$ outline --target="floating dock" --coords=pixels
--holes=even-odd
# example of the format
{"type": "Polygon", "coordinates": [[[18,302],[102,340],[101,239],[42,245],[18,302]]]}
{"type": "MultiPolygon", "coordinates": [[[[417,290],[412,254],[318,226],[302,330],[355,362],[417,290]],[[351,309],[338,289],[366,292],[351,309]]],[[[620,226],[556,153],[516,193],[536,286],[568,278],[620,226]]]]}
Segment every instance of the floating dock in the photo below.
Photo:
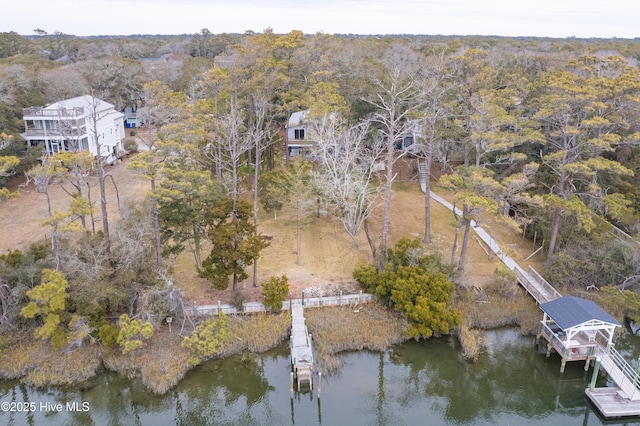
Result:
{"type": "Polygon", "coordinates": [[[606,418],[635,417],[640,416],[640,401],[627,398],[621,395],[619,389],[615,387],[600,387],[592,389],[586,388],[586,394],[589,399],[602,415],[606,418]]]}

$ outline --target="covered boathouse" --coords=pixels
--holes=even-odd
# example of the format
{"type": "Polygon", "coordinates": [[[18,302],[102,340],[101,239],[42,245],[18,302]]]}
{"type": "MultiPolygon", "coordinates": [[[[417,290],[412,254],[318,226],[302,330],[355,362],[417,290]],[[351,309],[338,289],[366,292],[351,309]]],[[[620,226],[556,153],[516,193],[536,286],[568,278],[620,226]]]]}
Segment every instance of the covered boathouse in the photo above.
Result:
{"type": "Polygon", "coordinates": [[[557,299],[541,304],[540,307],[544,314],[539,329],[538,338],[543,337],[547,342],[547,357],[553,348],[562,358],[560,372],[564,372],[566,361],[585,361],[585,371],[588,370],[590,361],[595,359],[601,353],[608,353],[613,346],[614,330],[622,325],[593,301],[571,296],[564,296],[557,299]]]}

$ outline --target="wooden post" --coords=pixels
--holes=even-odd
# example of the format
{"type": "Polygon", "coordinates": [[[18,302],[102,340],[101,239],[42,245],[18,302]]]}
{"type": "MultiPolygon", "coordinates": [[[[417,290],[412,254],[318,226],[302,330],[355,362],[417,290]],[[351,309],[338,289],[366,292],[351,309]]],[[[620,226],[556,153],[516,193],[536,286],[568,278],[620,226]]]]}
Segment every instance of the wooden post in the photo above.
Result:
{"type": "Polygon", "coordinates": [[[320,372],[318,372],[318,398],[320,398],[321,394],[321,389],[322,377],[322,373],[320,372]]]}
{"type": "Polygon", "coordinates": [[[291,399],[293,399],[294,393],[294,374],[292,371],[290,374],[290,395],[291,399]]]}
{"type": "Polygon", "coordinates": [[[594,369],[591,382],[590,385],[590,390],[592,391],[594,390],[599,371],[601,360],[600,362],[600,357],[596,357],[595,362],[594,369]]]}
{"type": "Polygon", "coordinates": [[[534,232],[533,244],[532,249],[535,249],[537,237],[537,231],[534,232]]]}

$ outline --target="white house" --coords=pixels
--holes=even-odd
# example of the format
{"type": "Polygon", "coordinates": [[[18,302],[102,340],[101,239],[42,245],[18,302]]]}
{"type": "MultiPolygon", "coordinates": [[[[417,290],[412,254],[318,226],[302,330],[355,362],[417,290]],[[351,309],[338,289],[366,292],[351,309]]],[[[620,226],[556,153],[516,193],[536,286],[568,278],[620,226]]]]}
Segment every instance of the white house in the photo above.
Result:
{"type": "Polygon", "coordinates": [[[286,141],[286,153],[288,159],[291,156],[304,155],[305,152],[309,150],[313,143],[306,121],[310,110],[305,110],[303,111],[298,111],[291,114],[286,127],[287,134],[286,141]]]}
{"type": "Polygon", "coordinates": [[[100,154],[103,162],[114,162],[119,152],[123,151],[122,140],[125,136],[124,125],[124,115],[116,110],[113,105],[89,95],[64,100],[44,107],[32,107],[23,109],[23,117],[25,124],[25,131],[22,136],[30,146],[42,146],[45,152],[51,155],[55,153],[66,151],[74,152],[89,150],[93,156],[98,156],[98,147],[100,147],[100,154]]]}
{"type": "Polygon", "coordinates": [[[140,127],[140,119],[137,114],[137,106],[133,105],[129,105],[123,109],[125,128],[136,128],[140,127]]]}

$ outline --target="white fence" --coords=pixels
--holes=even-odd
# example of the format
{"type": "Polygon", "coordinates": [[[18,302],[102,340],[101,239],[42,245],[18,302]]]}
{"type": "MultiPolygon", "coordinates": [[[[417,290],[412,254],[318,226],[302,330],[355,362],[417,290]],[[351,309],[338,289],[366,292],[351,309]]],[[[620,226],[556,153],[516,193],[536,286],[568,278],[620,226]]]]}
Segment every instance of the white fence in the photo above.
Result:
{"type": "MultiPolygon", "coordinates": [[[[317,297],[300,299],[296,299],[283,301],[283,310],[290,310],[292,304],[300,304],[306,307],[339,306],[343,305],[356,306],[362,303],[367,303],[375,301],[375,296],[361,291],[357,294],[349,294],[326,297],[317,297]]],[[[200,315],[204,316],[217,315],[221,312],[228,314],[235,314],[263,312],[267,310],[265,306],[259,302],[251,302],[243,303],[243,307],[241,311],[232,305],[219,303],[216,305],[194,305],[189,307],[185,307],[185,313],[189,315],[200,315]]]]}

